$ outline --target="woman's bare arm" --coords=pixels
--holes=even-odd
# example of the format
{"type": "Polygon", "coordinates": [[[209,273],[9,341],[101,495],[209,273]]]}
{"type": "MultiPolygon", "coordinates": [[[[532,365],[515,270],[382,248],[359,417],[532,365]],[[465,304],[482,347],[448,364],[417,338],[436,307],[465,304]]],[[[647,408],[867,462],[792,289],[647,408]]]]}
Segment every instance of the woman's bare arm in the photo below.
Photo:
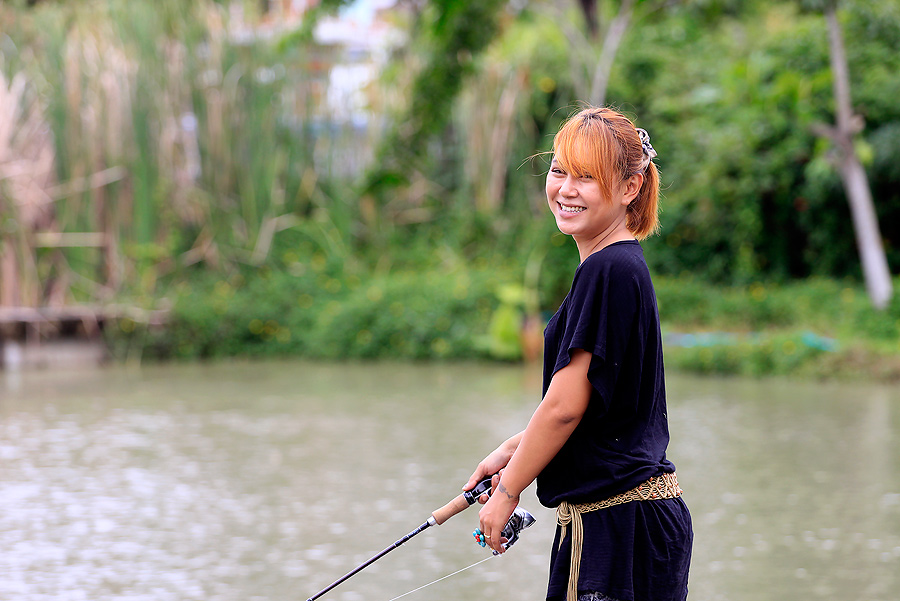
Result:
{"type": "Polygon", "coordinates": [[[491,537],[488,542],[493,549],[502,552],[500,533],[517,505],[521,492],[529,485],[560,450],[581,420],[588,405],[592,387],[587,377],[592,355],[586,351],[575,350],[568,365],[554,375],[546,395],[536,410],[524,432],[519,435],[518,443],[502,474],[496,490],[479,514],[482,532],[491,537]]]}

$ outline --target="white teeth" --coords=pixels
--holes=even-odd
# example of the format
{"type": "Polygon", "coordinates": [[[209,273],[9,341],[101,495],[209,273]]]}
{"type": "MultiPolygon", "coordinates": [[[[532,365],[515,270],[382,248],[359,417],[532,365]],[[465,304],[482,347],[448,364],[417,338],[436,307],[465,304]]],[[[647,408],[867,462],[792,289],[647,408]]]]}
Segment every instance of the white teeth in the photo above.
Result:
{"type": "Polygon", "coordinates": [[[560,207],[561,211],[572,213],[578,213],[584,211],[586,207],[569,206],[558,203],[560,207]]]}

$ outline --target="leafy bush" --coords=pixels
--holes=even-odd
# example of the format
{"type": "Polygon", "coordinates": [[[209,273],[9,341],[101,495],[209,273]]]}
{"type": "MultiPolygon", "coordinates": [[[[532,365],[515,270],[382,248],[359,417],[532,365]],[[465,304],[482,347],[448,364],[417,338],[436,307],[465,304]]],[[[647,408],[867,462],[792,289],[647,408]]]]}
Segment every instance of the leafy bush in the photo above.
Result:
{"type": "MultiPolygon", "coordinates": [[[[370,276],[365,282],[355,276],[338,277],[314,270],[299,276],[265,269],[226,280],[205,276],[188,280],[173,287],[175,297],[169,323],[163,330],[150,332],[144,342],[146,356],[153,358],[212,358],[241,355],[258,357],[287,355],[330,359],[353,358],[467,358],[486,355],[475,341],[486,329],[496,304],[494,275],[486,271],[406,272],[370,276]]],[[[137,336],[124,332],[116,336],[137,336]]]]}
{"type": "MultiPolygon", "coordinates": [[[[174,304],[166,328],[148,332],[129,322],[107,332],[122,355],[130,348],[141,347],[145,356],[154,359],[291,356],[327,359],[517,359],[522,357],[527,294],[513,271],[484,266],[361,274],[342,271],[322,258],[292,272],[263,268],[222,280],[201,272],[170,287],[174,304]]],[[[675,369],[710,374],[772,375],[861,376],[900,379],[900,299],[884,312],[873,311],[862,288],[833,280],[817,279],[785,285],[754,283],[747,286],[717,286],[687,278],[655,277],[668,366],[675,369]]],[[[558,300],[550,300],[540,306],[544,320],[555,310],[558,300]]]]}

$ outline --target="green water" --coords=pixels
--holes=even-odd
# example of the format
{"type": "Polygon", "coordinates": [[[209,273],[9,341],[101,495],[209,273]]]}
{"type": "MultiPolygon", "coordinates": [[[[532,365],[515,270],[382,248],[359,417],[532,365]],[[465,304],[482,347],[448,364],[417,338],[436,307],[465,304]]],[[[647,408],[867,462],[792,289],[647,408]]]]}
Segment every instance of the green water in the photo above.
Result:
{"type": "MultiPolygon", "coordinates": [[[[540,394],[537,367],[458,365],[348,365],[266,362],[20,374],[0,373],[0,599],[53,600],[303,600],[416,527],[457,493],[478,460],[504,438],[525,426],[540,394]]],[[[900,392],[890,387],[767,380],[706,379],[668,375],[672,458],[693,514],[696,536],[690,586],[692,600],[766,601],[783,599],[894,600],[900,587],[900,392]]],[[[478,523],[474,508],[439,527],[429,529],[324,597],[327,601],[387,601],[487,556],[469,535],[478,523]]],[[[509,553],[403,598],[408,600],[543,599],[554,514],[537,503],[530,488],[521,501],[539,520],[509,553]]]]}

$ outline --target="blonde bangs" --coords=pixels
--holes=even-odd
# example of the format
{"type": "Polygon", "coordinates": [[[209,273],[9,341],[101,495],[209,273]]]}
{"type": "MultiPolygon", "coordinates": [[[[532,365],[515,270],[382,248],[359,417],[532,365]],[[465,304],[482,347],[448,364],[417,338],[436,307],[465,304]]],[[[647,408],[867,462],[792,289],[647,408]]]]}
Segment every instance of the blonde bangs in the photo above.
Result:
{"type": "Polygon", "coordinates": [[[619,161],[617,147],[609,137],[609,133],[600,120],[591,119],[585,120],[574,118],[566,122],[554,138],[553,154],[558,164],[568,173],[578,177],[590,176],[597,181],[601,189],[607,197],[611,197],[614,184],[617,180],[615,167],[619,161]]]}

